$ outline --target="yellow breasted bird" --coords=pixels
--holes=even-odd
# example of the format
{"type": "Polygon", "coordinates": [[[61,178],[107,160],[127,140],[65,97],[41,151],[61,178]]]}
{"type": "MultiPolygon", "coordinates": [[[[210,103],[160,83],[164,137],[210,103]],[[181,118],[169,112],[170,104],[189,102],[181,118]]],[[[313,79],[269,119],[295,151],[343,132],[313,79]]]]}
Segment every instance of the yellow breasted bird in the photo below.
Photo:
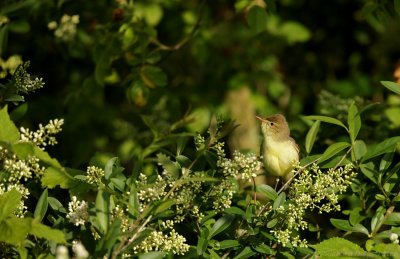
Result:
{"type": "Polygon", "coordinates": [[[264,118],[266,119],[256,116],[261,122],[261,129],[263,137],[263,145],[262,143],[261,153],[265,169],[271,175],[283,178],[284,181],[288,181],[292,176],[293,163],[299,161],[299,148],[294,139],[290,135],[290,130],[287,122],[284,116],[280,114],[276,114],[264,118]]]}

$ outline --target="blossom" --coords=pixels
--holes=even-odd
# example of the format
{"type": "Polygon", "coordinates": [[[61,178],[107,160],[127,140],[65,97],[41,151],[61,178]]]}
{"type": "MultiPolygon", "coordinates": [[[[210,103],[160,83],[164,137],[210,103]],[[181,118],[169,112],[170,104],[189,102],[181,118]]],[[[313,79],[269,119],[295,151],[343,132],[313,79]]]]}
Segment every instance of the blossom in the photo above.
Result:
{"type": "Polygon", "coordinates": [[[77,32],[77,26],[79,23],[79,15],[75,15],[69,16],[71,15],[64,14],[61,18],[59,23],[55,22],[57,21],[52,21],[48,23],[48,27],[50,30],[54,30],[54,35],[58,38],[65,42],[70,41],[74,38],[77,32]]]}
{"type": "Polygon", "coordinates": [[[61,127],[64,123],[64,119],[53,119],[55,120],[50,120],[48,124],[44,126],[41,124],[39,124],[39,129],[36,131],[32,131],[26,128],[22,127],[20,129],[20,133],[21,131],[20,137],[21,141],[24,141],[33,143],[39,147],[43,148],[48,145],[53,145],[57,144],[56,138],[52,135],[58,134],[57,133],[61,132],[62,128],[61,127]]]}
{"type": "Polygon", "coordinates": [[[101,183],[101,179],[104,175],[105,174],[104,170],[95,166],[88,166],[87,169],[86,181],[91,184],[95,184],[99,185],[101,183]]]}
{"type": "Polygon", "coordinates": [[[66,217],[70,220],[70,222],[76,225],[77,226],[82,225],[86,224],[85,223],[88,219],[89,218],[88,207],[87,203],[84,201],[78,201],[76,196],[72,196],[72,200],[68,205],[69,211],[66,217]]]}

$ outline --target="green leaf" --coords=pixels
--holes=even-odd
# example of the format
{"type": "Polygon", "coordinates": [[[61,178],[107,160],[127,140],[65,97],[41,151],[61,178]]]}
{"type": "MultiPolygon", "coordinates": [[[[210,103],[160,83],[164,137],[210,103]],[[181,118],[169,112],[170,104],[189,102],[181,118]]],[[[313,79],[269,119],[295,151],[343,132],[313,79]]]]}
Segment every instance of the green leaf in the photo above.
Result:
{"type": "Polygon", "coordinates": [[[34,213],[34,218],[40,222],[41,222],[45,215],[47,211],[48,205],[48,191],[46,188],[41,195],[36,206],[34,213]]]}
{"type": "Polygon", "coordinates": [[[356,207],[350,211],[349,221],[352,226],[354,226],[356,225],[366,218],[366,217],[361,215],[362,209],[361,207],[356,207]]]}
{"type": "Polygon", "coordinates": [[[23,34],[29,32],[30,28],[30,24],[27,21],[21,20],[17,21],[12,21],[9,25],[9,31],[15,33],[23,34]]]}
{"type": "Polygon", "coordinates": [[[398,145],[396,144],[400,142],[400,136],[396,136],[385,140],[379,143],[369,147],[367,152],[363,158],[362,161],[366,161],[367,160],[383,154],[386,153],[392,152],[393,148],[393,146],[398,145]]]}
{"type": "Polygon", "coordinates": [[[337,219],[331,218],[330,221],[332,225],[338,229],[346,231],[362,233],[368,236],[369,234],[369,230],[362,225],[360,224],[353,225],[355,226],[350,225],[350,222],[347,220],[337,219]]]}
{"type": "Polygon", "coordinates": [[[386,209],[384,207],[380,206],[376,211],[374,215],[371,220],[371,231],[373,232],[377,232],[377,231],[380,227],[381,226],[384,219],[384,215],[386,211],[386,209]]]}
{"type": "Polygon", "coordinates": [[[0,110],[0,142],[8,142],[13,143],[19,140],[20,136],[19,131],[15,125],[11,120],[8,113],[6,105],[4,108],[0,110]]]}
{"type": "Polygon", "coordinates": [[[346,148],[351,146],[349,143],[345,142],[339,142],[331,145],[327,148],[318,161],[318,163],[321,163],[331,158],[346,148]]]}
{"type": "Polygon", "coordinates": [[[8,5],[3,5],[1,10],[0,11],[1,14],[4,15],[9,14],[13,12],[20,11],[25,8],[29,8],[36,3],[38,3],[34,0],[25,0],[27,1],[18,2],[10,2],[6,4],[8,5]]]}
{"type": "Polygon", "coordinates": [[[380,162],[379,168],[379,172],[380,171],[384,172],[385,171],[389,168],[392,163],[394,155],[396,148],[396,146],[393,146],[393,148],[392,152],[391,152],[384,154],[380,162]]]}
{"type": "Polygon", "coordinates": [[[137,257],[140,259],[155,259],[164,258],[166,254],[165,252],[155,251],[151,252],[150,252],[143,254],[141,254],[137,257]]]}
{"type": "Polygon", "coordinates": [[[270,186],[265,184],[259,184],[261,185],[257,185],[256,188],[257,192],[258,192],[264,195],[269,199],[271,200],[275,200],[278,196],[277,192],[270,186]]]}
{"type": "Polygon", "coordinates": [[[214,250],[208,249],[208,251],[210,254],[210,258],[217,259],[221,259],[221,258],[214,250]]]}
{"type": "MultiPolygon", "coordinates": [[[[125,188],[125,183],[126,179],[125,179],[121,177],[122,178],[111,178],[110,181],[112,184],[112,186],[115,186],[119,191],[123,192],[125,188]]],[[[111,187],[111,184],[110,185],[111,187]]]]}
{"type": "Polygon", "coordinates": [[[175,204],[175,201],[170,199],[165,201],[164,201],[159,204],[156,208],[154,212],[154,215],[156,215],[165,211],[175,204]]]}
{"type": "Polygon", "coordinates": [[[17,107],[9,114],[12,121],[17,121],[21,119],[24,116],[28,110],[28,105],[27,103],[23,103],[17,107]]]}
{"type": "Polygon", "coordinates": [[[224,212],[230,214],[240,215],[241,216],[245,216],[245,211],[244,211],[241,209],[237,207],[232,206],[230,207],[225,209],[224,212]]]}
{"type": "Polygon", "coordinates": [[[379,172],[375,170],[374,170],[372,162],[367,164],[361,164],[360,168],[362,173],[374,183],[377,184],[377,177],[379,174],[379,172]]]}
{"type": "Polygon", "coordinates": [[[349,132],[352,144],[355,141],[361,127],[361,119],[359,114],[358,109],[354,102],[350,105],[348,113],[348,120],[349,132]]]}
{"type": "Polygon", "coordinates": [[[56,242],[57,243],[66,243],[65,235],[61,230],[53,229],[35,220],[31,220],[31,228],[29,232],[31,234],[37,236],[35,237],[43,238],[47,240],[56,242]]]}
{"type": "Polygon", "coordinates": [[[163,70],[158,67],[152,66],[143,66],[140,71],[140,76],[145,85],[151,88],[160,87],[166,86],[168,80],[166,75],[163,71],[163,70]]]}
{"type": "Polygon", "coordinates": [[[197,253],[199,256],[203,254],[205,251],[208,245],[208,241],[210,237],[209,236],[209,230],[206,228],[205,228],[201,230],[200,237],[198,240],[197,245],[197,253]]]}
{"type": "Polygon", "coordinates": [[[254,248],[256,251],[263,254],[274,255],[276,254],[276,251],[274,249],[267,245],[263,243],[259,245],[258,245],[255,247],[254,248]]]}
{"type": "Polygon", "coordinates": [[[109,159],[106,164],[105,167],[104,171],[105,173],[105,179],[108,180],[112,174],[113,173],[114,165],[115,167],[118,161],[118,157],[114,157],[110,159],[109,159]]]}
{"type": "Polygon", "coordinates": [[[339,237],[334,237],[320,243],[316,245],[311,245],[316,251],[317,257],[322,258],[351,258],[366,257],[369,253],[364,250],[358,245],[347,240],[339,237]]]}
{"type": "Polygon", "coordinates": [[[305,144],[306,152],[309,154],[311,151],[315,141],[320,125],[320,120],[319,122],[318,120],[314,122],[312,126],[308,132],[306,136],[305,144]]]}
{"type": "Polygon", "coordinates": [[[121,220],[120,219],[116,219],[109,228],[105,236],[100,241],[99,247],[102,248],[99,250],[101,250],[105,249],[107,252],[109,254],[114,246],[115,246],[117,240],[120,235],[121,224],[121,220]]]}
{"type": "Polygon", "coordinates": [[[108,193],[101,189],[99,189],[98,193],[97,193],[95,205],[96,211],[96,215],[100,225],[100,229],[102,233],[106,233],[108,229],[109,223],[109,217],[110,213],[109,208],[110,200],[110,196],[108,193]]]}
{"type": "Polygon", "coordinates": [[[17,157],[22,160],[26,159],[28,156],[34,154],[34,146],[32,143],[28,142],[18,142],[12,145],[12,150],[17,157]]]}
{"type": "Polygon", "coordinates": [[[354,153],[354,159],[357,161],[361,159],[367,152],[367,147],[364,141],[360,140],[356,140],[353,147],[354,153]]]}
{"type": "Polygon", "coordinates": [[[41,179],[41,182],[44,187],[53,188],[57,187],[55,186],[60,186],[61,188],[66,189],[70,188],[73,184],[73,177],[68,174],[64,169],[60,169],[52,167],[47,167],[49,168],[46,168],[43,175],[41,179]]]}
{"type": "Polygon", "coordinates": [[[268,227],[266,228],[271,228],[275,227],[278,222],[278,220],[279,219],[275,218],[269,221],[268,222],[266,226],[268,227]]]}
{"type": "Polygon", "coordinates": [[[137,193],[137,189],[135,181],[131,181],[130,188],[129,200],[128,207],[130,213],[136,218],[139,216],[139,208],[140,206],[138,197],[137,193]]]}
{"type": "Polygon", "coordinates": [[[299,23],[294,21],[288,21],[283,23],[280,27],[279,31],[279,35],[280,35],[284,36],[287,40],[289,44],[292,44],[298,42],[304,42],[310,39],[311,35],[310,31],[306,27],[299,23]]]}
{"type": "Polygon", "coordinates": [[[0,241],[2,241],[9,244],[16,245],[20,245],[24,241],[28,234],[30,230],[31,226],[31,218],[19,218],[14,216],[4,221],[0,222],[0,241]]]}
{"type": "Polygon", "coordinates": [[[396,226],[400,225],[400,212],[393,212],[389,214],[384,223],[385,225],[389,225],[396,226]]]}
{"type": "Polygon", "coordinates": [[[343,127],[347,132],[348,130],[348,129],[340,120],[330,117],[326,116],[313,115],[309,116],[306,116],[304,117],[305,119],[316,120],[328,123],[337,125],[343,127]]]}
{"type": "Polygon", "coordinates": [[[21,194],[15,189],[13,189],[0,195],[0,222],[2,221],[17,209],[21,200],[21,194]]]}
{"type": "Polygon", "coordinates": [[[285,192],[281,192],[275,200],[273,205],[273,209],[275,210],[279,208],[279,207],[285,203],[286,199],[286,194],[285,192]]]}
{"type": "Polygon", "coordinates": [[[240,243],[236,240],[224,240],[220,242],[219,243],[219,248],[223,250],[224,249],[240,246],[240,243]]]}
{"type": "MultiPolygon", "coordinates": [[[[388,244],[384,243],[381,243],[374,246],[373,249],[376,252],[381,253],[382,257],[385,258],[400,258],[400,245],[398,244],[392,243],[388,244]]],[[[400,12],[399,13],[400,15],[400,12]]]]}
{"type": "Polygon", "coordinates": [[[162,166],[164,170],[165,170],[176,179],[179,177],[180,167],[178,163],[171,161],[171,160],[167,155],[160,153],[158,153],[157,156],[157,163],[162,166]]]}
{"type": "Polygon", "coordinates": [[[49,166],[56,168],[63,171],[63,167],[61,165],[57,160],[53,158],[45,151],[36,146],[34,146],[34,155],[44,163],[49,166]]]}
{"type": "Polygon", "coordinates": [[[200,177],[190,177],[178,180],[182,184],[190,182],[216,182],[220,181],[219,179],[212,177],[206,176],[204,176],[200,177]]]}
{"type": "Polygon", "coordinates": [[[265,10],[259,6],[255,5],[249,10],[247,18],[247,22],[251,30],[255,33],[259,33],[265,30],[266,29],[267,15],[265,10]]]}
{"type": "Polygon", "coordinates": [[[211,238],[216,235],[220,233],[229,227],[232,223],[235,217],[234,215],[229,214],[225,214],[225,215],[217,220],[210,231],[209,238],[211,238]]]}
{"type": "Polygon", "coordinates": [[[394,7],[397,13],[400,14],[400,0],[394,0],[394,7]]]}
{"type": "Polygon", "coordinates": [[[242,259],[251,257],[257,253],[255,252],[248,246],[246,247],[235,257],[233,258],[236,259],[242,259]]]}
{"type": "Polygon", "coordinates": [[[60,201],[53,197],[48,197],[48,199],[47,199],[50,206],[53,210],[63,212],[61,213],[66,213],[66,210],[63,205],[62,205],[60,201]]]}
{"type": "MultiPolygon", "coordinates": [[[[393,92],[397,94],[400,94],[400,84],[398,83],[393,82],[389,81],[381,81],[381,84],[388,89],[393,92]]],[[[398,1],[395,0],[395,6],[396,8],[396,3],[397,1],[397,6],[396,10],[399,11],[400,9],[397,8],[400,8],[400,1],[396,0],[398,1]]]]}

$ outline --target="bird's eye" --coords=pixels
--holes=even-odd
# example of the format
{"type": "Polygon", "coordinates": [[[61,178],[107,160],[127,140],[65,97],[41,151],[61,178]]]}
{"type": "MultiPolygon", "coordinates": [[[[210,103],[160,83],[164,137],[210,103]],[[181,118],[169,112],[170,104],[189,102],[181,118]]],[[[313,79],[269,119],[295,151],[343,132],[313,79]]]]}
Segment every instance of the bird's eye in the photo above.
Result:
{"type": "Polygon", "coordinates": [[[270,125],[273,126],[275,124],[272,122],[270,122],[270,125]]]}

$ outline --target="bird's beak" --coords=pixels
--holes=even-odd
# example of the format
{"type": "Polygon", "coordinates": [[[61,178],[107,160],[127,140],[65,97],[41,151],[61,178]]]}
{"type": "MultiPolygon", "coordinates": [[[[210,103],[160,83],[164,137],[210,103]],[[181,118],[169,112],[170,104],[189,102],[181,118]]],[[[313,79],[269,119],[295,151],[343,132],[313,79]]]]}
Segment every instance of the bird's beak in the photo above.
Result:
{"type": "Polygon", "coordinates": [[[260,120],[262,122],[267,122],[269,121],[265,119],[256,115],[256,118],[260,120]]]}

